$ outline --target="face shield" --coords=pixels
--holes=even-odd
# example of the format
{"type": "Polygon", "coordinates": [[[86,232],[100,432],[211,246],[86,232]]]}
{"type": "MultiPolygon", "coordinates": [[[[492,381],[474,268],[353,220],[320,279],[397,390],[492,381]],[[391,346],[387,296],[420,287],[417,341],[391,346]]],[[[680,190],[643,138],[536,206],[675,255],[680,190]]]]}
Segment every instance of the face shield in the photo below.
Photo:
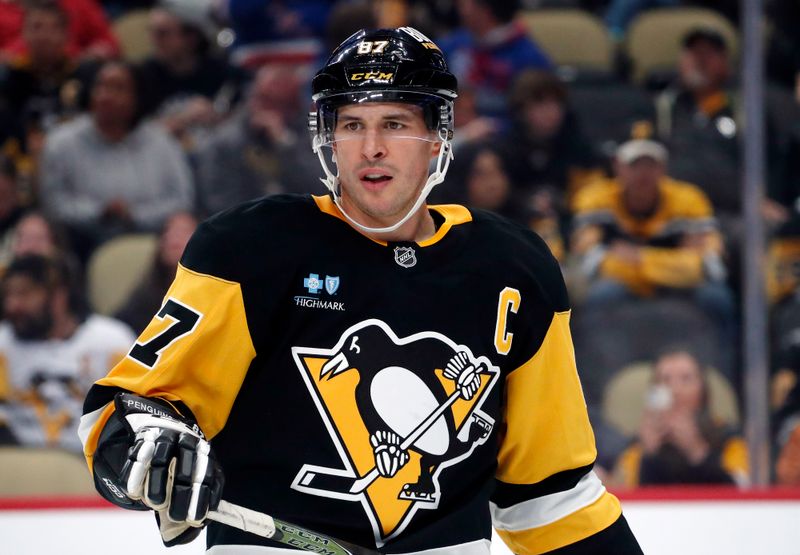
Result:
{"type": "Polygon", "coordinates": [[[325,175],[322,180],[330,192],[336,205],[351,224],[368,233],[386,233],[396,230],[412,217],[425,201],[432,188],[443,181],[452,158],[453,114],[453,102],[435,94],[423,92],[396,90],[372,90],[336,94],[317,99],[317,111],[310,114],[309,125],[312,136],[312,148],[317,155],[325,175]],[[341,189],[338,172],[332,170],[336,166],[335,145],[346,141],[363,140],[365,131],[358,121],[351,121],[338,115],[343,106],[358,105],[366,102],[383,103],[409,103],[421,108],[426,130],[422,133],[410,131],[406,126],[390,121],[380,129],[382,141],[402,141],[415,140],[441,144],[437,159],[419,196],[410,211],[396,223],[384,228],[373,228],[364,226],[350,217],[341,206],[341,189]]]}

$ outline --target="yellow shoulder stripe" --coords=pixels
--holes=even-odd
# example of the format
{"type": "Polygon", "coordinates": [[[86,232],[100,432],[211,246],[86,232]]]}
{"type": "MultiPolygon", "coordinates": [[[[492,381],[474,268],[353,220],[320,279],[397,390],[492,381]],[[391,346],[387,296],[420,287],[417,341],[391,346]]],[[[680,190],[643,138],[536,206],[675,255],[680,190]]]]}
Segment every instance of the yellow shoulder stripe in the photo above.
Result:
{"type": "MultiPolygon", "coordinates": [[[[158,351],[158,361],[150,368],[129,355],[113,368],[108,376],[98,381],[100,385],[119,387],[143,396],[159,397],[172,401],[180,400],[190,408],[207,437],[212,438],[222,429],[250,364],[256,354],[248,326],[241,287],[238,283],[192,271],[180,265],[175,280],[164,298],[171,299],[199,314],[200,319],[191,331],[178,337],[158,351]]],[[[169,328],[177,323],[174,319],[154,317],[137,340],[137,345],[145,345],[168,333],[169,328]]]]}
{"type": "Polygon", "coordinates": [[[498,456],[497,479],[509,484],[535,484],[556,473],[592,464],[596,457],[596,448],[577,371],[569,325],[570,312],[555,313],[541,346],[531,359],[509,374],[506,383],[507,390],[505,411],[506,431],[498,456]]]}

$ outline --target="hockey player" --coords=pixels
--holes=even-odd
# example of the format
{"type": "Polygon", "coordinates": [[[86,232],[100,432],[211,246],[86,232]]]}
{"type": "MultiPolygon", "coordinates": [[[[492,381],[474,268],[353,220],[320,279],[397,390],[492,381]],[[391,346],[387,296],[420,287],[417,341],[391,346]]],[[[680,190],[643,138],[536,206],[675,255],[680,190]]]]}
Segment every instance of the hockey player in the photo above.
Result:
{"type": "Polygon", "coordinates": [[[592,470],[596,452],[573,357],[566,292],[557,264],[538,236],[494,215],[457,206],[427,206],[426,195],[444,179],[450,159],[456,80],[447,69],[437,45],[413,28],[357,32],[338,47],[311,83],[317,110],[312,115],[313,148],[319,157],[330,194],[323,197],[283,196],[257,200],[222,213],[202,224],[188,245],[164,304],[123,361],[93,387],[86,400],[80,435],[99,492],[118,506],[155,510],[167,545],[189,541],[208,523],[209,554],[291,553],[270,540],[206,519],[224,494],[225,500],[386,553],[487,555],[493,525],[515,553],[641,554],[615,497],[607,492],[592,470]]]}

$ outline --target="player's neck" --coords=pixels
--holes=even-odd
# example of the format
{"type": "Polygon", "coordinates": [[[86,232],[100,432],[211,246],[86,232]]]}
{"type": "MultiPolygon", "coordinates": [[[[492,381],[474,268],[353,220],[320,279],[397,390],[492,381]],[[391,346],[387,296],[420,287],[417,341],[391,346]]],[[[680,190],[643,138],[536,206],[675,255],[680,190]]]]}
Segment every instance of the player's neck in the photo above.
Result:
{"type": "Polygon", "coordinates": [[[362,231],[363,234],[374,240],[388,242],[422,242],[432,237],[436,232],[436,226],[434,220],[429,211],[426,204],[423,204],[414,216],[397,229],[391,232],[383,233],[374,233],[362,231]]]}

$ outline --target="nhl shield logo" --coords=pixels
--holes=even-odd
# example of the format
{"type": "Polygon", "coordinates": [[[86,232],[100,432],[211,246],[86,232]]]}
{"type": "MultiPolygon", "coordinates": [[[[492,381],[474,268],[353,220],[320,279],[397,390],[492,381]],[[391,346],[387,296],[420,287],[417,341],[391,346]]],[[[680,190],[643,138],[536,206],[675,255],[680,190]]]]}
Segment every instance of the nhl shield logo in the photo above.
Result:
{"type": "Polygon", "coordinates": [[[414,267],[417,261],[414,249],[410,247],[394,247],[394,254],[395,262],[402,267],[409,268],[414,267]]]}
{"type": "Polygon", "coordinates": [[[325,289],[328,294],[331,295],[335,294],[339,287],[340,282],[340,278],[337,276],[327,276],[326,274],[325,281],[325,289]]]}

